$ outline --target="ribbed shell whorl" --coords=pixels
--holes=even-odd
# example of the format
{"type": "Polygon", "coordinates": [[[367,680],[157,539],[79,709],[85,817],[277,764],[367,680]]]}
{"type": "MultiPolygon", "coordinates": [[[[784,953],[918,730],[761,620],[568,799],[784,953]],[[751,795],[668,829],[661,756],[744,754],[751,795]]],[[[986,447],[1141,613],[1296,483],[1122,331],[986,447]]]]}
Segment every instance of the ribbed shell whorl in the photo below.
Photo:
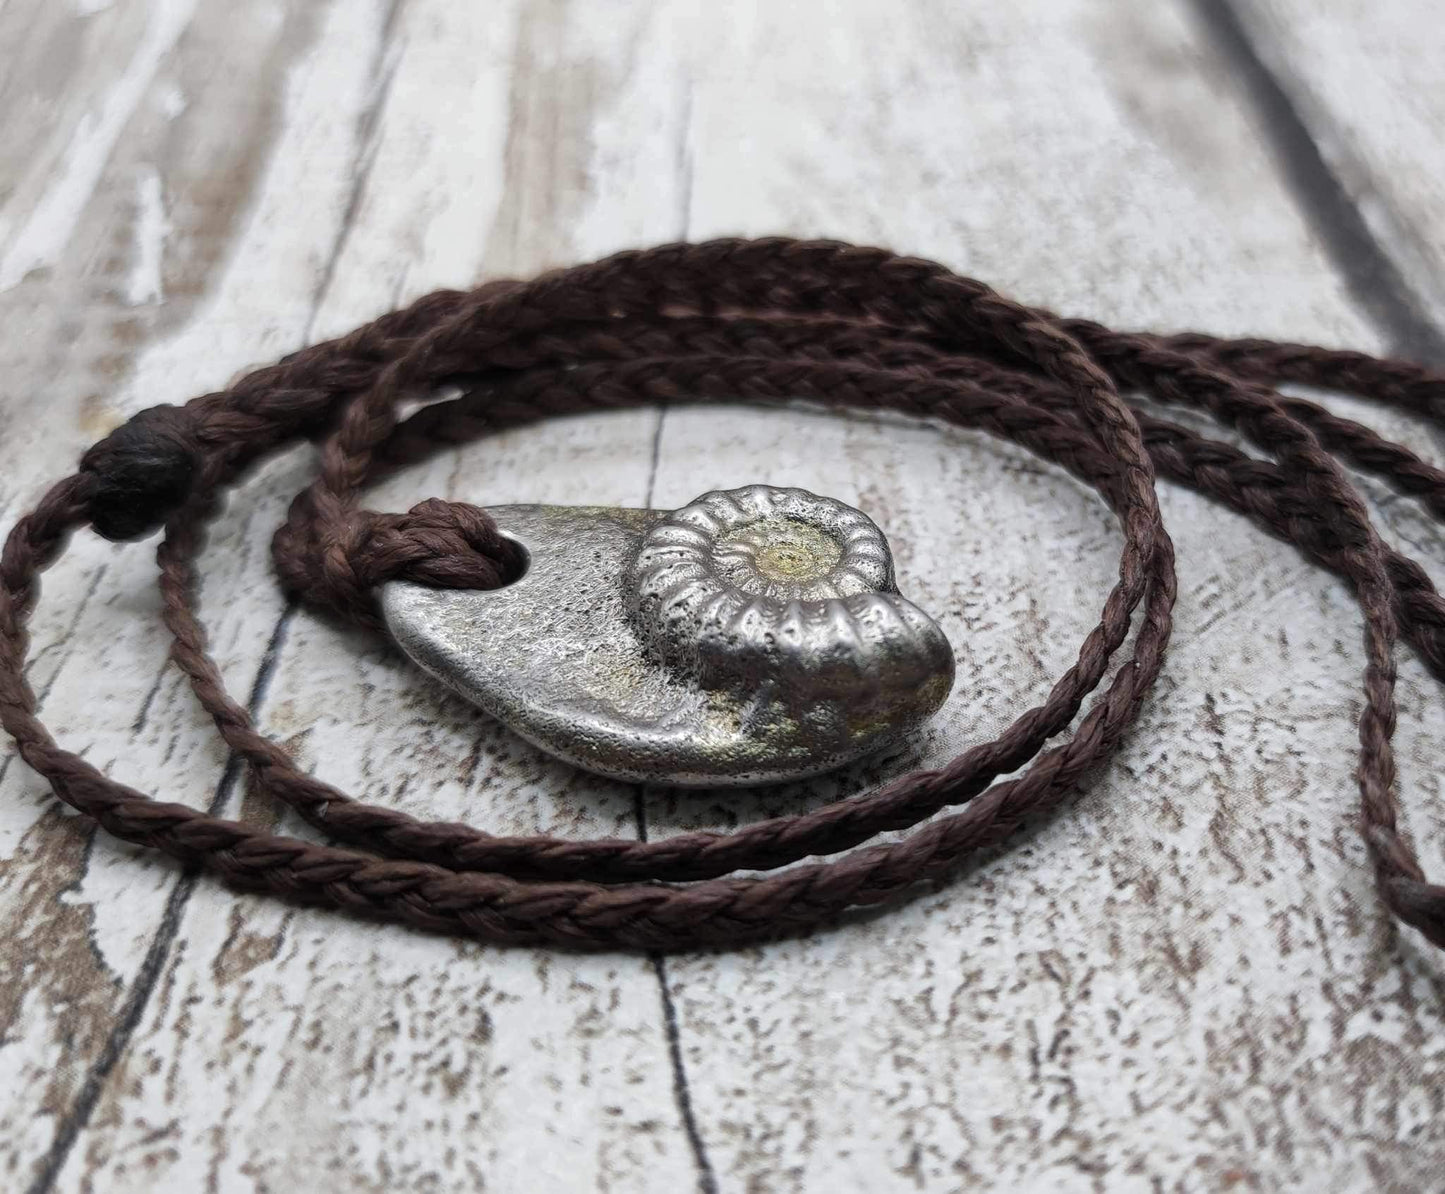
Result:
{"type": "Polygon", "coordinates": [[[896,592],[890,548],[878,526],[864,514],[842,503],[799,489],[757,485],[708,494],[662,519],[643,537],[629,576],[633,619],[641,637],[665,664],[689,671],[708,687],[757,687],[770,682],[797,699],[866,698],[871,690],[881,699],[920,684],[952,683],[953,657],[946,639],[933,620],[896,592]]]}

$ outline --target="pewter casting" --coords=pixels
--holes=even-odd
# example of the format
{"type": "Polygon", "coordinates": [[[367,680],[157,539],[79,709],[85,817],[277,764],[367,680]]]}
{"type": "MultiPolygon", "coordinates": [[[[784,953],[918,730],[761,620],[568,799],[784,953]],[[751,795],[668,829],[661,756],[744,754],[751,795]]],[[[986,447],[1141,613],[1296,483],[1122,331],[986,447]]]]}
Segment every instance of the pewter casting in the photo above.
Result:
{"type": "Polygon", "coordinates": [[[870,518],[845,504],[804,491],[756,485],[707,495],[674,512],[589,507],[519,506],[489,508],[500,529],[526,549],[529,567],[513,585],[491,591],[443,590],[397,581],[382,586],[382,609],[393,638],[416,663],[533,743],[580,768],[617,778],[689,787],[756,786],[827,771],[892,744],[938,709],[952,686],[955,658],[935,621],[897,592],[888,542],[870,518]]]}

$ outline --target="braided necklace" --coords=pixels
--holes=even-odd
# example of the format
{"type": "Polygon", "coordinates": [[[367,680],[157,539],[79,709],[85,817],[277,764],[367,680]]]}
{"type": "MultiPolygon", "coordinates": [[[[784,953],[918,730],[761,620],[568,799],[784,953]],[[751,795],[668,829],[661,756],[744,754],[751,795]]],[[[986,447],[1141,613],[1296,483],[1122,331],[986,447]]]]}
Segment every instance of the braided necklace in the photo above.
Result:
{"type": "Polygon", "coordinates": [[[0,559],[0,721],[58,797],[124,840],[151,846],[244,888],[490,942],[665,950],[729,946],[807,929],[850,909],[897,900],[1058,807],[1112,753],[1139,712],[1164,660],[1176,590],[1173,550],[1155,497],[1157,476],[1191,487],[1249,518],[1350,582],[1364,617],[1366,656],[1359,756],[1360,822],[1381,899],[1394,915],[1445,948],[1445,887],[1427,881],[1398,822],[1392,749],[1396,638],[1404,636],[1438,678],[1445,679],[1445,604],[1418,563],[1383,544],[1342,464],[1379,477],[1445,519],[1445,475],[1405,447],[1273,386],[1293,382],[1348,392],[1438,419],[1445,379],[1409,363],[1301,345],[1122,332],[1019,305],[934,263],[838,243],[771,239],[660,246],[518,282],[433,294],[338,339],[312,346],[183,406],[144,409],[86,452],[76,473],[55,484],[11,530],[0,559]],[[653,403],[738,400],[879,408],[988,431],[1019,444],[1098,489],[1124,530],[1117,578],[1068,672],[993,741],[849,799],[722,834],[697,831],[655,841],[498,836],[359,802],[297,767],[225,690],[195,612],[196,558],[223,494],[264,458],[307,438],[321,445],[318,478],[296,498],[272,545],[280,582],[307,605],[380,630],[379,586],[399,581],[441,589],[498,590],[526,567],[517,545],[478,507],[432,499],[401,515],[363,510],[359,491],[386,473],[487,432],[560,414],[653,403]],[[82,525],[113,541],[164,531],[156,558],[172,657],[257,785],[340,843],[322,846],[152,798],[104,775],[50,738],[25,678],[28,618],[39,595],[38,577],[82,525]],[[1260,459],[1157,417],[1153,403],[1193,407],[1236,431],[1270,459],[1260,459]],[[462,378],[467,393],[404,413],[414,401],[462,378]],[[867,844],[880,833],[912,827],[900,840],[867,844]]]}

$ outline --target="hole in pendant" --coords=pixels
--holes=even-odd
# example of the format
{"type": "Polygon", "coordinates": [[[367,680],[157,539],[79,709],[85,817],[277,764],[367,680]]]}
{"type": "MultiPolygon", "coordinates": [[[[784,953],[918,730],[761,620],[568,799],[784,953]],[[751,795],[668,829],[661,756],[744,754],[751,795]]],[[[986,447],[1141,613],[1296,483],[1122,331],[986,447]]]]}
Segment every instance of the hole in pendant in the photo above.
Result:
{"type": "Polygon", "coordinates": [[[505,532],[501,532],[501,537],[509,543],[513,550],[513,559],[499,588],[506,588],[516,583],[524,577],[530,569],[531,557],[529,550],[520,540],[505,532]]]}

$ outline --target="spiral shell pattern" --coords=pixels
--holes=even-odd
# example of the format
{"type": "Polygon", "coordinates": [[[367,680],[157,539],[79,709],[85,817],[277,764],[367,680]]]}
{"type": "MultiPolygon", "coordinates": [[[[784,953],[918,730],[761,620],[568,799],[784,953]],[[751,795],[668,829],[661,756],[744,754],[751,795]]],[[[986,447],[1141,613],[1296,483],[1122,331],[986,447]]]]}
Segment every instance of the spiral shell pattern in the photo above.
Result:
{"type": "Polygon", "coordinates": [[[955,662],[947,640],[934,621],[896,591],[890,550],[878,525],[855,508],[801,489],[756,485],[707,494],[662,519],[642,539],[629,574],[631,617],[645,644],[665,665],[688,672],[707,688],[755,689],[767,685],[794,704],[841,703],[860,713],[897,712],[900,706],[936,709],[951,686],[955,662]]]}

